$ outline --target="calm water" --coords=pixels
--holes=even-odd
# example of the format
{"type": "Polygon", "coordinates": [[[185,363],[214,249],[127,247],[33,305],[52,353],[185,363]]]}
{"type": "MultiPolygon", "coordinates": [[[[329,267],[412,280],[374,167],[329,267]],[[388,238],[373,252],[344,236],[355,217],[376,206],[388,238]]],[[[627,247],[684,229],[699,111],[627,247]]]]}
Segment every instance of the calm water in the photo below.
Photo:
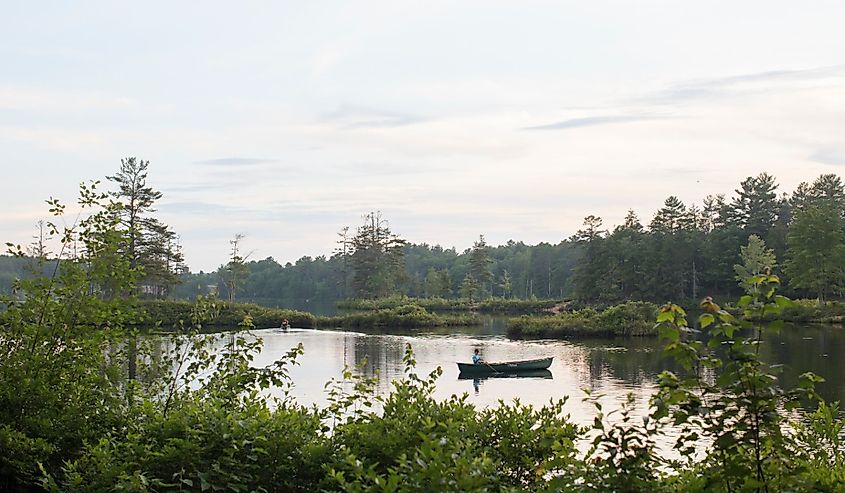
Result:
{"type": "MultiPolygon", "coordinates": [[[[656,339],[583,340],[573,341],[512,341],[505,338],[503,320],[490,318],[484,326],[469,328],[460,332],[416,332],[412,334],[370,334],[334,331],[264,329],[255,331],[264,341],[264,352],[256,358],[255,365],[269,364],[298,343],[303,343],[305,352],[291,372],[295,385],[293,394],[301,404],[326,404],[325,382],[340,376],[346,365],[360,374],[381,376],[378,392],[389,393],[391,380],[402,376],[404,367],[402,359],[406,343],[412,345],[417,363],[417,374],[426,374],[439,366],[444,370],[438,382],[436,395],[441,398],[466,393],[470,402],[478,406],[495,405],[499,400],[510,401],[514,399],[537,406],[565,396],[570,397],[567,407],[574,420],[583,423],[591,421],[595,413],[592,404],[583,401],[584,389],[590,389],[606,405],[622,402],[630,392],[635,396],[637,413],[645,415],[649,398],[655,390],[655,376],[664,369],[671,368],[671,362],[662,356],[661,347],[656,339]],[[531,359],[552,356],[551,378],[515,378],[459,379],[456,361],[468,361],[477,347],[487,361],[531,359]]],[[[845,329],[837,326],[803,326],[786,328],[780,335],[768,337],[761,350],[767,360],[785,365],[784,381],[791,385],[802,371],[814,371],[828,380],[818,388],[827,400],[842,400],[845,396],[845,383],[839,377],[844,369],[841,355],[845,354],[845,329]]]]}

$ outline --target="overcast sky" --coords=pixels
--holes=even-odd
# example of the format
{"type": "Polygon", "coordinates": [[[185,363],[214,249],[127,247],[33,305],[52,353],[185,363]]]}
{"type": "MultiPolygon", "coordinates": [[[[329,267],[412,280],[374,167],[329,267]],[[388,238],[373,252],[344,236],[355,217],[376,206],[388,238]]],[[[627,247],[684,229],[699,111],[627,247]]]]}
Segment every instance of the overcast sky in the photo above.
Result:
{"type": "Polygon", "coordinates": [[[359,225],[363,213],[380,208],[395,232],[411,241],[467,248],[481,233],[494,245],[513,240],[557,242],[575,232],[587,214],[598,214],[610,228],[632,208],[646,223],[668,195],[677,195],[689,205],[712,193],[731,193],[743,178],[766,171],[776,176],[783,192],[822,173],[840,173],[845,165],[845,3],[838,1],[506,1],[455,1],[79,2],[0,2],[0,241],[29,242],[50,195],[72,201],[79,182],[115,173],[123,156],[151,160],[149,183],[164,193],[158,214],[180,234],[190,268],[212,270],[226,260],[230,238],[241,232],[254,258],[274,257],[282,263],[331,252],[339,228],[359,225]]]}

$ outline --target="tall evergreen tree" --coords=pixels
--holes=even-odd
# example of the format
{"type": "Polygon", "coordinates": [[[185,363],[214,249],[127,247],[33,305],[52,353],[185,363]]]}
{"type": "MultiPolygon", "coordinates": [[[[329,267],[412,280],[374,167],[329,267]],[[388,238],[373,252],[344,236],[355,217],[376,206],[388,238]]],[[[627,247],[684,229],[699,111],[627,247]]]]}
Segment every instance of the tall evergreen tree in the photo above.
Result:
{"type": "Polygon", "coordinates": [[[352,241],[352,253],[350,259],[353,271],[352,287],[357,297],[366,298],[374,298],[386,296],[392,293],[398,285],[405,277],[403,249],[407,242],[391,232],[388,221],[383,218],[379,210],[365,215],[363,224],[358,228],[355,236],[352,241]]]}
{"type": "Polygon", "coordinates": [[[438,296],[442,297],[447,299],[452,297],[452,279],[448,269],[443,269],[439,271],[439,291],[438,296]]]}
{"type": "Polygon", "coordinates": [[[614,266],[611,270],[611,274],[615,277],[613,284],[618,290],[618,294],[613,297],[621,301],[631,299],[643,299],[649,296],[643,291],[644,286],[643,279],[644,243],[645,235],[644,229],[633,209],[629,210],[622,225],[616,227],[613,232],[607,239],[609,254],[613,259],[614,266]]]}
{"type": "Polygon", "coordinates": [[[344,226],[337,234],[339,238],[336,242],[337,246],[334,253],[341,258],[341,271],[340,298],[347,298],[350,288],[350,271],[349,260],[352,249],[352,239],[350,236],[348,226],[344,226]]]}
{"type": "Polygon", "coordinates": [[[755,234],[761,238],[766,239],[777,218],[779,208],[776,191],[778,187],[773,176],[766,173],[762,173],[755,177],[749,177],[740,184],[740,189],[735,190],[736,196],[731,204],[731,213],[733,222],[743,228],[747,235],[755,234]]]}
{"type": "Polygon", "coordinates": [[[589,215],[585,217],[582,229],[578,230],[572,239],[579,244],[582,252],[574,274],[575,293],[578,298],[587,301],[599,301],[606,292],[605,286],[607,267],[604,262],[606,258],[603,246],[605,231],[601,229],[602,220],[599,216],[589,215]]]}
{"type": "Polygon", "coordinates": [[[478,290],[482,295],[490,292],[492,288],[493,275],[491,269],[491,265],[493,261],[490,257],[489,247],[486,242],[483,235],[479,235],[479,240],[474,243],[471,251],[469,260],[470,266],[470,273],[478,285],[478,290]]]}
{"type": "Polygon", "coordinates": [[[249,275],[249,269],[246,264],[249,254],[243,256],[240,250],[240,244],[244,237],[244,234],[236,234],[232,240],[230,240],[231,250],[229,262],[220,270],[221,278],[226,288],[228,301],[234,301],[237,293],[241,286],[249,275]]]}
{"type": "Polygon", "coordinates": [[[679,231],[690,223],[691,217],[685,205],[676,196],[670,196],[664,201],[664,205],[655,215],[650,225],[650,230],[654,232],[663,233],[674,233],[679,231]]]}
{"type": "Polygon", "coordinates": [[[831,291],[838,292],[845,286],[845,233],[843,233],[843,220],[838,210],[828,206],[809,206],[796,214],[789,232],[787,258],[784,268],[789,276],[792,287],[806,289],[818,296],[822,302],[831,291]]]}
{"type": "Polygon", "coordinates": [[[696,294],[700,267],[696,263],[696,247],[690,233],[694,231],[696,222],[693,213],[676,196],[670,196],[665,200],[664,205],[657,213],[650,224],[649,253],[646,260],[651,275],[649,276],[650,292],[659,299],[682,299],[696,294]]]}
{"type": "Polygon", "coordinates": [[[479,284],[477,280],[473,277],[471,273],[467,273],[462,282],[460,287],[461,297],[467,299],[471,302],[475,301],[475,296],[479,289],[479,284]]]}
{"type": "Polygon", "coordinates": [[[142,289],[155,296],[165,296],[178,281],[178,275],[184,268],[184,259],[173,231],[153,215],[156,210],[153,205],[162,197],[162,193],[146,184],[149,162],[129,157],[121,160],[121,166],[117,174],[106,178],[118,185],[118,189],[110,194],[113,198],[111,208],[119,219],[125,238],[124,252],[132,268],[140,267],[143,272],[140,282],[142,289]]]}
{"type": "Polygon", "coordinates": [[[845,213],[845,188],[841,179],[836,174],[822,174],[814,182],[811,189],[812,203],[819,206],[827,206],[838,211],[842,214],[845,213]]]}

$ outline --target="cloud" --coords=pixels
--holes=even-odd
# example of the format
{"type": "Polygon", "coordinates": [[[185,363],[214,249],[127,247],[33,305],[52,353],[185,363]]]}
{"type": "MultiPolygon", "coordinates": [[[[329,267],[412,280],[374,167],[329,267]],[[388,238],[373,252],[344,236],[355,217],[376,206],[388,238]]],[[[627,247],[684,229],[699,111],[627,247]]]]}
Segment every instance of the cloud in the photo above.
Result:
{"type": "Polygon", "coordinates": [[[826,149],[820,149],[809,156],[810,160],[824,164],[839,166],[845,166],[845,150],[828,148],[826,149]]]}
{"type": "Polygon", "coordinates": [[[138,101],[128,97],[96,92],[75,91],[60,89],[0,85],[0,110],[11,110],[34,111],[54,113],[67,112],[114,111],[120,111],[135,110],[141,107],[138,101]]]}
{"type": "Polygon", "coordinates": [[[229,158],[223,158],[195,161],[194,164],[210,165],[215,166],[244,166],[262,164],[275,163],[280,161],[276,159],[247,158],[241,157],[231,157],[229,158]]]}
{"type": "Polygon", "coordinates": [[[413,175],[443,172],[444,168],[436,165],[428,165],[422,166],[402,161],[390,162],[356,161],[349,164],[340,165],[335,168],[336,171],[347,175],[372,177],[373,176],[413,175]]]}
{"type": "Polygon", "coordinates": [[[335,111],[327,114],[323,115],[322,119],[345,128],[353,129],[362,128],[388,128],[405,126],[427,121],[428,119],[424,117],[405,113],[381,110],[350,105],[343,105],[335,111]]]}
{"type": "Polygon", "coordinates": [[[248,212],[254,212],[242,207],[235,207],[216,203],[197,201],[187,201],[183,202],[169,202],[160,204],[157,206],[159,210],[171,213],[180,213],[202,215],[218,216],[236,214],[248,212]]]}
{"type": "Polygon", "coordinates": [[[598,116],[575,118],[554,123],[536,126],[524,127],[523,130],[561,130],[591,126],[634,122],[655,120],[665,118],[660,116],[614,115],[608,116],[598,116]]]}
{"type": "Polygon", "coordinates": [[[845,75],[845,65],[834,66],[795,70],[779,70],[767,71],[723,77],[694,80],[679,83],[637,101],[658,104],[670,104],[698,100],[731,96],[738,93],[745,94],[764,92],[776,87],[792,87],[797,85],[833,79],[842,79],[845,75]]]}

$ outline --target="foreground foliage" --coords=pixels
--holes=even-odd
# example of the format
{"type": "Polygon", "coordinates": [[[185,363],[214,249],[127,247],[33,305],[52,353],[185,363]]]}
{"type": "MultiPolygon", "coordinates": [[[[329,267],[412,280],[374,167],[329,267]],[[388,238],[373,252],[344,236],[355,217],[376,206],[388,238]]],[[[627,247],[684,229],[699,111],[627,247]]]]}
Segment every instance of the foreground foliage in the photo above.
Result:
{"type": "MultiPolygon", "coordinates": [[[[648,417],[635,416],[632,396],[617,409],[606,411],[593,395],[597,416],[589,429],[574,425],[565,413],[565,399],[537,408],[514,402],[478,410],[459,395],[443,401],[433,398],[440,369],[419,377],[410,347],[406,350],[404,375],[386,396],[375,393],[375,381],[347,370],[341,379],[326,385],[330,404],[324,408],[302,406],[290,397],[289,368],[304,351],[298,346],[267,367],[255,367],[253,361],[262,348],[261,339],[250,333],[254,319],[245,315],[240,333],[201,335],[197,329],[217,312],[216,300],[198,300],[179,332],[166,337],[142,338],[128,327],[143,318],[128,296],[139,274],[136,267],[120,260],[123,239],[107,209],[99,210],[99,194],[84,187],[81,206],[97,211],[56,235],[85,246],[76,261],[58,263],[50,276],[17,282],[15,296],[2,298],[5,310],[0,313],[0,491],[98,492],[103,491],[385,491],[650,491],[842,491],[845,487],[845,459],[841,439],[845,424],[836,405],[820,403],[813,386],[822,379],[805,373],[796,389],[784,389],[778,384],[777,369],[760,362],[758,350],[768,332],[779,330],[778,315],[792,302],[776,294],[780,279],[768,274],[753,277],[738,304],[743,313],[736,317],[706,298],[698,324],[707,334],[692,337],[683,308],[669,304],[660,309],[658,329],[683,371],[661,373],[648,417]],[[668,440],[674,444],[673,452],[657,447],[668,440]]],[[[604,316],[626,318],[624,309],[604,316]]]]}

